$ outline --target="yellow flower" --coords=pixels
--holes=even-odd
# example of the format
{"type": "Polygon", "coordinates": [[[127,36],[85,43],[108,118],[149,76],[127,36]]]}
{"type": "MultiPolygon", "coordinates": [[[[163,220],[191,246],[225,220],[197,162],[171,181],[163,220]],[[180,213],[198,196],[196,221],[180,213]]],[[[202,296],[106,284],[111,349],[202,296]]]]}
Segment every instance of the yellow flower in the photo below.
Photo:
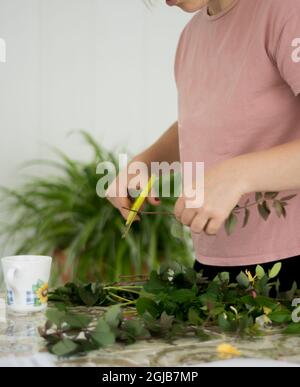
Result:
{"type": "Polygon", "coordinates": [[[41,303],[47,303],[48,299],[48,283],[45,283],[37,290],[36,294],[41,303]]]}
{"type": "Polygon", "coordinates": [[[220,344],[217,348],[217,351],[219,355],[220,358],[225,359],[229,359],[235,356],[241,356],[241,352],[236,348],[230,344],[226,343],[222,343],[224,344],[220,344]]]}
{"type": "Polygon", "coordinates": [[[268,316],[272,311],[273,310],[269,308],[264,306],[263,309],[265,315],[268,316]]]}
{"type": "Polygon", "coordinates": [[[265,328],[273,324],[272,323],[272,322],[269,317],[265,314],[262,315],[256,318],[256,320],[255,320],[257,325],[262,328],[265,328]]]}
{"type": "Polygon", "coordinates": [[[257,277],[258,276],[255,276],[253,277],[250,271],[246,270],[246,274],[250,283],[253,284],[254,284],[257,277]]]}

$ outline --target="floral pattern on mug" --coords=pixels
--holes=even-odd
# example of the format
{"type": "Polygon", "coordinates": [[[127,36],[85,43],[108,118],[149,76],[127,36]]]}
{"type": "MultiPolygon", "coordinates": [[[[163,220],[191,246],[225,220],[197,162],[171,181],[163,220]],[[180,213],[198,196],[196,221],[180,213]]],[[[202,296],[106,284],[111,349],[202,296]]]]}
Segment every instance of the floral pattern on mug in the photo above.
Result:
{"type": "Polygon", "coordinates": [[[40,306],[43,304],[47,303],[48,299],[48,283],[46,283],[40,280],[38,280],[38,282],[34,285],[32,286],[32,290],[34,293],[36,297],[35,296],[34,305],[36,306],[40,306]]]}

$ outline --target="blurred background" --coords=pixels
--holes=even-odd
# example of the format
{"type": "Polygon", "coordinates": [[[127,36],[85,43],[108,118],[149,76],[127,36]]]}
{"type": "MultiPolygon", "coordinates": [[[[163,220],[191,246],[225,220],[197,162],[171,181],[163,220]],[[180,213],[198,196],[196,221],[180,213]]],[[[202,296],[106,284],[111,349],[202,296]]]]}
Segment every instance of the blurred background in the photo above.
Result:
{"type": "Polygon", "coordinates": [[[51,254],[57,258],[55,281],[62,282],[76,278],[83,280],[106,279],[113,280],[119,275],[147,271],[161,261],[172,258],[190,259],[189,237],[174,238],[169,234],[170,219],[149,219],[133,231],[128,241],[121,240],[122,219],[96,196],[94,187],[99,177],[95,173],[95,166],[100,159],[113,158],[120,149],[133,154],[151,144],[177,117],[177,100],[173,69],[175,52],[180,33],[191,16],[175,8],[168,8],[163,1],[152,1],[153,6],[147,6],[143,0],[0,0],[0,37],[6,41],[6,63],[0,63],[0,159],[1,211],[0,215],[2,250],[1,255],[19,253],[51,254]],[[21,166],[32,160],[41,160],[28,170],[21,166]],[[69,135],[70,130],[83,129],[83,134],[69,135]],[[64,155],[53,152],[52,146],[59,149],[64,155]]]}

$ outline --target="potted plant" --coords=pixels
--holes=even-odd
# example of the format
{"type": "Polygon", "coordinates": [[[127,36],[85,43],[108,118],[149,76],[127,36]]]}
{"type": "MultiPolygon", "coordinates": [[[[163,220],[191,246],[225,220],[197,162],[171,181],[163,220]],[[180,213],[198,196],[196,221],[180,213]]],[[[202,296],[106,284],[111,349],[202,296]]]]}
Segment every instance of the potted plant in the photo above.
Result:
{"type": "MultiPolygon", "coordinates": [[[[162,215],[143,217],[142,221],[135,225],[125,239],[121,238],[124,227],[124,222],[118,211],[106,200],[97,197],[96,186],[100,176],[96,174],[96,168],[99,162],[110,161],[117,165],[116,157],[112,152],[108,152],[102,147],[86,132],[80,132],[93,152],[93,158],[88,162],[75,161],[59,151],[59,161],[51,160],[41,162],[50,167],[48,174],[41,176],[30,176],[19,187],[12,189],[6,187],[2,188],[2,205],[7,214],[8,223],[2,225],[0,235],[14,247],[14,253],[19,254],[33,253],[38,254],[48,254],[54,256],[54,283],[62,283],[75,278],[85,282],[99,279],[111,282],[121,275],[133,275],[147,273],[162,262],[176,260],[186,264],[192,261],[192,252],[189,235],[184,229],[182,238],[174,238],[170,232],[175,222],[172,217],[162,215]]],[[[172,211],[175,199],[163,199],[162,211],[172,211]]]]}

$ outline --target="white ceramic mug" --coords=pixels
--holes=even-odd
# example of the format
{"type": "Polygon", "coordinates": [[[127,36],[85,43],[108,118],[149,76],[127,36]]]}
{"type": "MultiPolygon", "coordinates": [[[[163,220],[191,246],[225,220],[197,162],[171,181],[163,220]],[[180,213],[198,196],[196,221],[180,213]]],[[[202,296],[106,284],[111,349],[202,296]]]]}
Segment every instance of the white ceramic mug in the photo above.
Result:
{"type": "Polygon", "coordinates": [[[24,255],[22,256],[16,256],[6,257],[1,259],[6,287],[7,295],[7,308],[13,312],[22,313],[30,313],[44,310],[47,306],[48,296],[48,284],[50,275],[52,259],[51,257],[45,256],[24,255]]]}

